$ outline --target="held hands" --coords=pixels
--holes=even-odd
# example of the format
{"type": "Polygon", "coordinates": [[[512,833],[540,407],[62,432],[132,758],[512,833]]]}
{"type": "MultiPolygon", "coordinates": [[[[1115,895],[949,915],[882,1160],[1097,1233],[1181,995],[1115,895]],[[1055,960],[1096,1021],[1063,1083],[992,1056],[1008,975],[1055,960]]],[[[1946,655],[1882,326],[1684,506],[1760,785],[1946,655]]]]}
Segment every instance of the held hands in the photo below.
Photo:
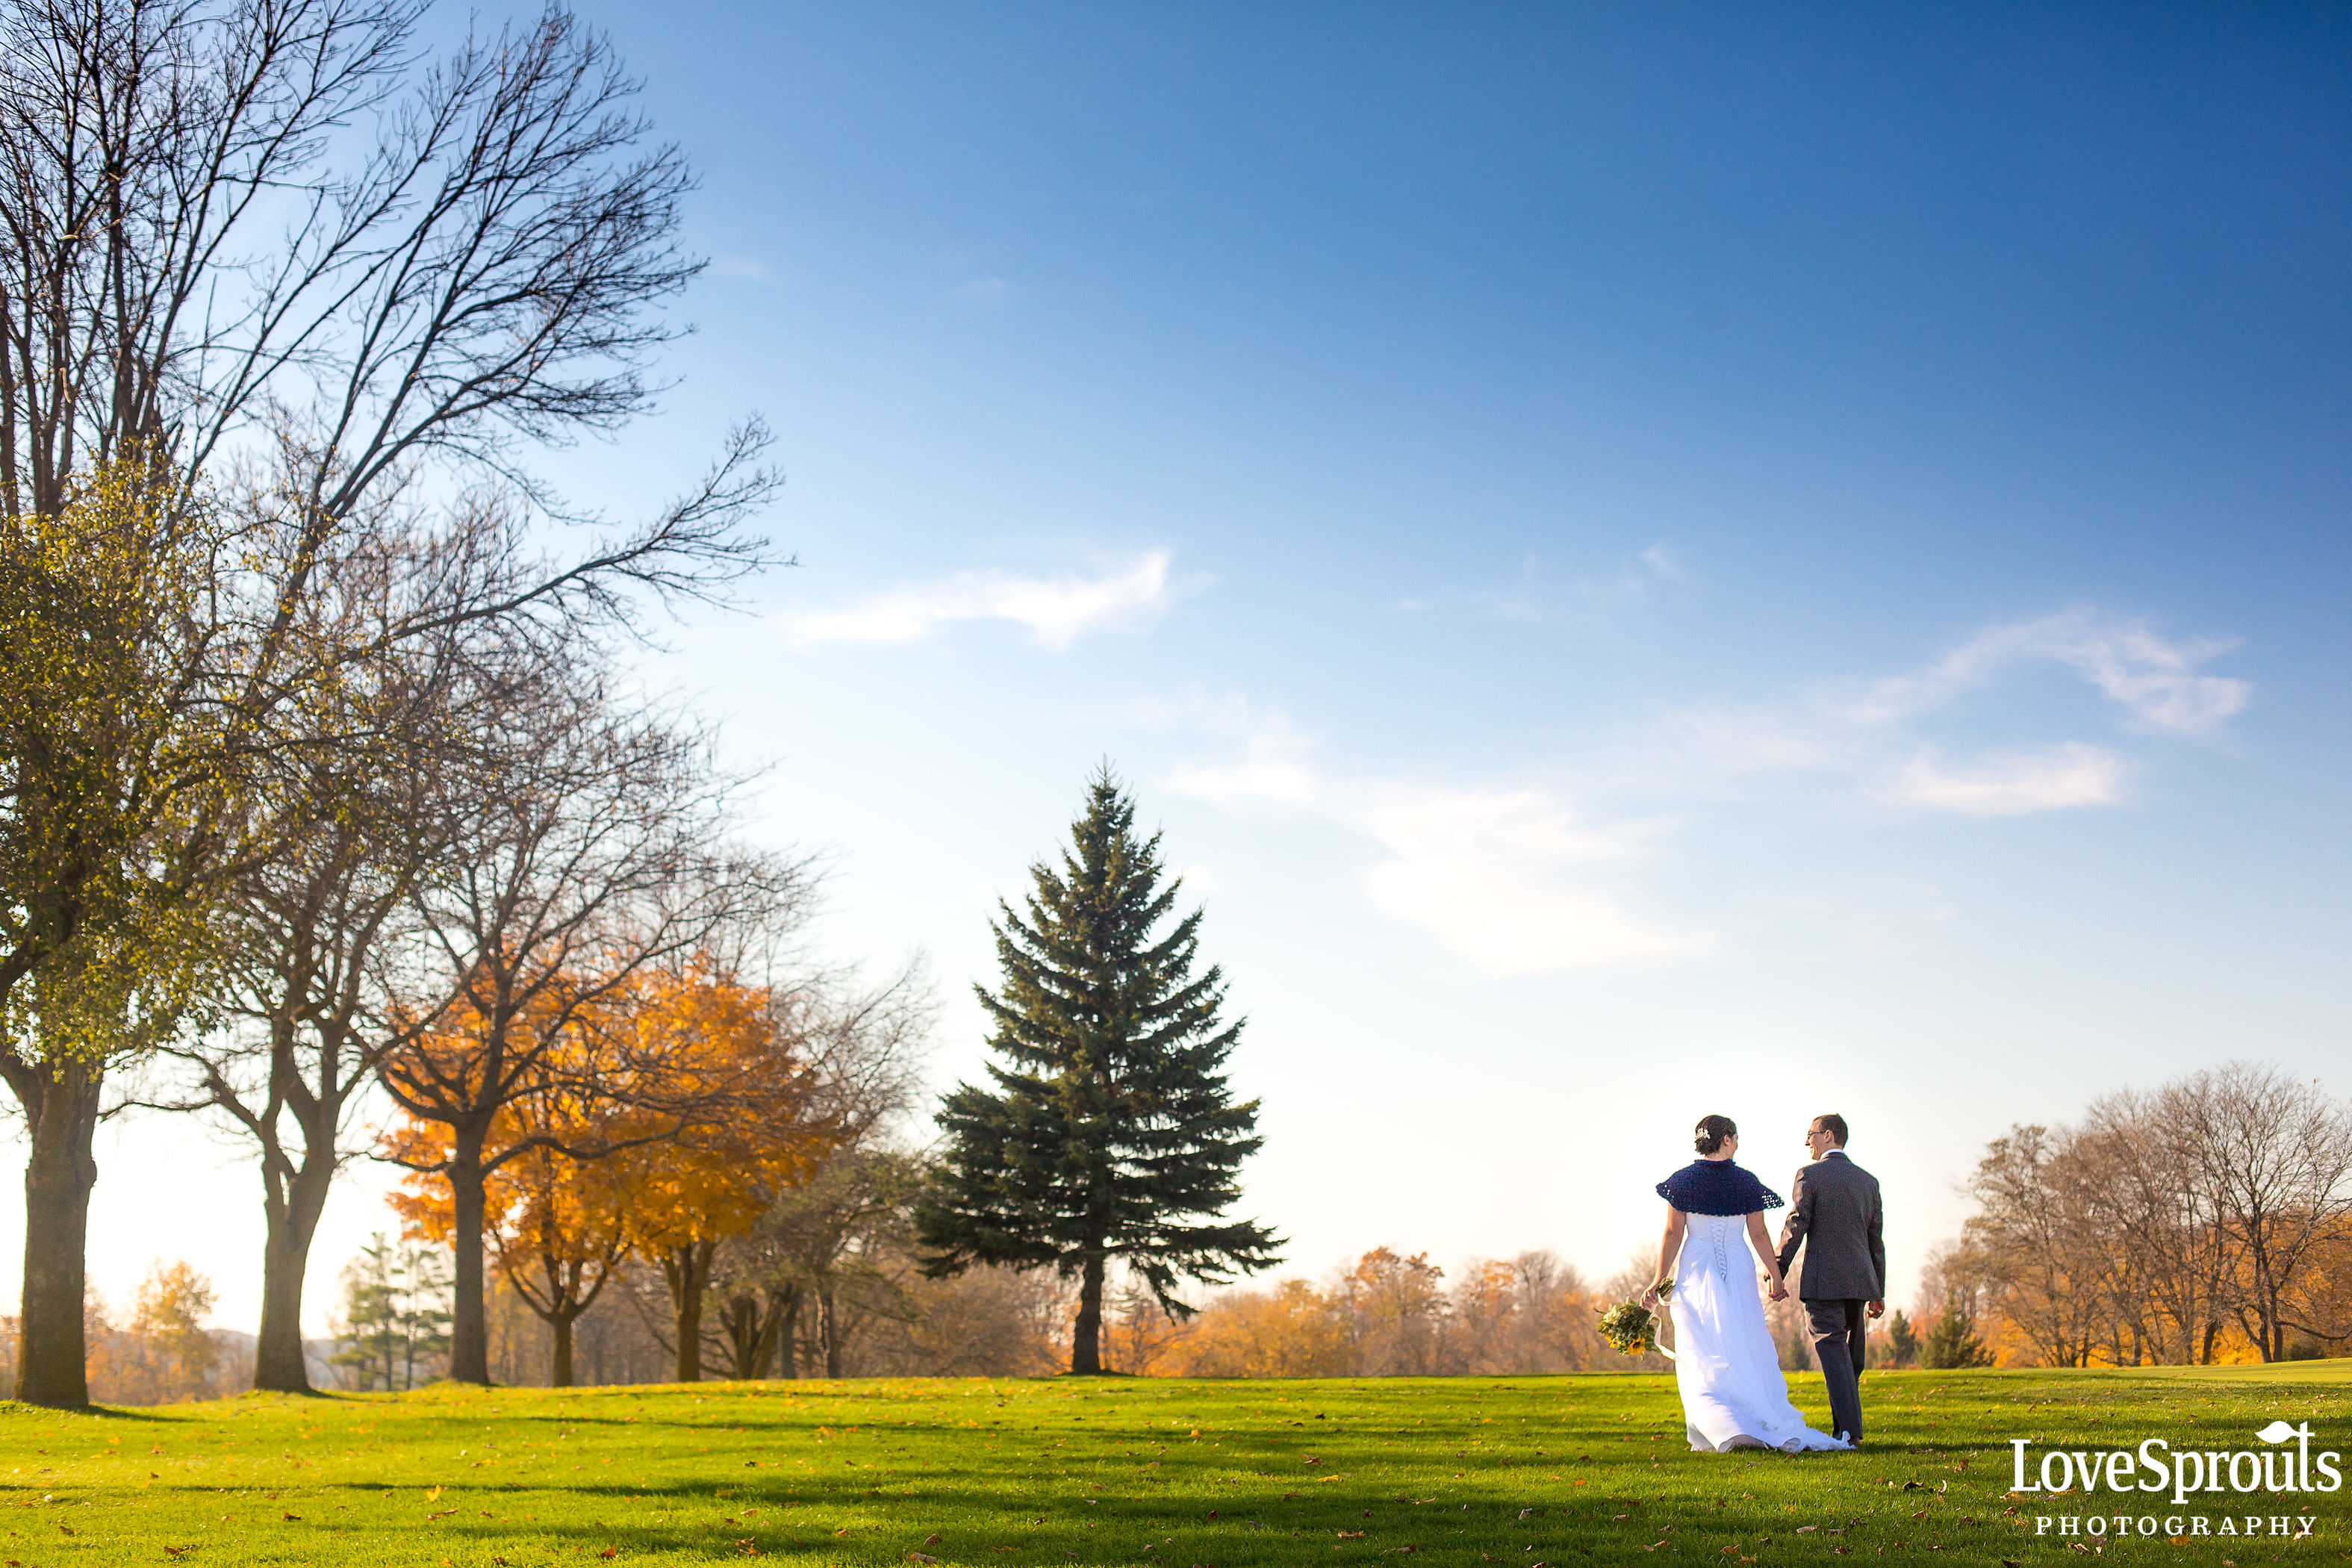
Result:
{"type": "Polygon", "coordinates": [[[1789,1293],[1781,1278],[1777,1271],[1770,1276],[1768,1293],[1769,1300],[1777,1302],[1787,1299],[1789,1293]]]}
{"type": "Polygon", "coordinates": [[[1869,1319],[1877,1319],[1883,1316],[1885,1311],[1885,1300],[1871,1300],[1866,1305],[1866,1313],[1869,1319]]]}

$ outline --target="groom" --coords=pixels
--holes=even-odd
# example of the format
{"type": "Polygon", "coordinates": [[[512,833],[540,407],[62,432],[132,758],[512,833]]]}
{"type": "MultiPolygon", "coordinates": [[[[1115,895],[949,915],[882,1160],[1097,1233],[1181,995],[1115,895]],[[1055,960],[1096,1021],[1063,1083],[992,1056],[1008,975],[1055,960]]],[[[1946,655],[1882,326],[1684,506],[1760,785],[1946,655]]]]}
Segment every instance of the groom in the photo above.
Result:
{"type": "Polygon", "coordinates": [[[1806,1310],[1831,1405],[1832,1430],[1858,1446],[1863,1433],[1858,1382],[1864,1364],[1866,1321],[1883,1314],[1885,1274],[1879,1183],[1845,1155],[1848,1127],[1842,1115],[1827,1114],[1813,1119],[1805,1136],[1811,1163],[1797,1173],[1778,1251],[1779,1267],[1786,1279],[1801,1244],[1805,1261],[1797,1292],[1806,1310]]]}

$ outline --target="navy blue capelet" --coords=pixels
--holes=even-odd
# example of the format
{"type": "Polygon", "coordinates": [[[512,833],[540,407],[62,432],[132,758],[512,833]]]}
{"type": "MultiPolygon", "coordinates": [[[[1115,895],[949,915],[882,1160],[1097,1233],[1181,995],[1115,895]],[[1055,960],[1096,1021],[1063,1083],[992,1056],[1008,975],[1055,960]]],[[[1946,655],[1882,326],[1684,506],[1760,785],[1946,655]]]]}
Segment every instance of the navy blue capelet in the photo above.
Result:
{"type": "Polygon", "coordinates": [[[1784,1200],[1751,1173],[1730,1160],[1711,1161],[1701,1158],[1656,1184],[1656,1193],[1675,1208],[1687,1214],[1726,1216],[1743,1215],[1785,1205],[1784,1200]]]}

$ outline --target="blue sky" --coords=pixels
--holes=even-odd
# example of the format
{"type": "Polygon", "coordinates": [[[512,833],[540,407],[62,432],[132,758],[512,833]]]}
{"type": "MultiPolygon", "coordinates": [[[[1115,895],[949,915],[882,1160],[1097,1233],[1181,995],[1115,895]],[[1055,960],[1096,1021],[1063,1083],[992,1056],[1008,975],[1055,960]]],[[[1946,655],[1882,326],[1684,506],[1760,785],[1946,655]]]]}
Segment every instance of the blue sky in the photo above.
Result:
{"type": "MultiPolygon", "coordinates": [[[[1204,941],[1252,1022],[1233,1079],[1266,1106],[1247,1199],[1311,1275],[1377,1243],[1457,1259],[1548,1246],[1601,1276],[1655,1229],[1651,1191],[1705,1111],[1738,1119],[1749,1164],[1784,1183],[1807,1116],[1839,1109],[1887,1186],[1896,1289],[1966,1212],[1955,1191],[1985,1140],[2112,1089],[2246,1055],[2324,1076],[2346,1047],[2347,500],[2352,498],[2352,12],[2287,7],[910,5],[586,5],[646,82],[646,109],[702,172],[689,237],[709,258],[662,416],[546,464],[569,491],[624,514],[684,482],[737,414],[763,411],[791,482],[768,527],[801,563],[754,585],[745,613],[679,627],[646,678],[718,720],[731,759],[765,767],[754,830],[827,857],[826,949],[884,967],[919,948],[940,981],[939,1082],[975,1071],[989,910],[1057,839],[1097,761],[1118,766],[1208,911],[1204,941]]],[[[101,1181],[97,1264],[112,1289],[204,1224],[229,1321],[244,1302],[251,1176],[226,1164],[163,1208],[101,1181]]],[[[378,1220],[363,1181],[337,1210],[319,1273],[378,1220]]]]}

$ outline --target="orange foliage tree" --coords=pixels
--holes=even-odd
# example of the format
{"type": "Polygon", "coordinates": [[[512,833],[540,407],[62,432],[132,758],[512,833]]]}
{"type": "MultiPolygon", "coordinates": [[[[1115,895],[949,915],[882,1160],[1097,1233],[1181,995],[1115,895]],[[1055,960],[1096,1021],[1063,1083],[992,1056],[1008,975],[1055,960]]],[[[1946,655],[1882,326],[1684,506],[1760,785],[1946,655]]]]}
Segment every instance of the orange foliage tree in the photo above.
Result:
{"type": "Polygon", "coordinates": [[[704,975],[698,984],[676,986],[649,997],[630,1016],[639,1054],[673,1061],[678,1093],[701,1109],[672,1139],[641,1146],[624,1156],[634,1241],[641,1254],[660,1267],[671,1299],[677,1380],[699,1380],[704,1303],[720,1247],[748,1234],[787,1190],[803,1184],[850,1131],[840,1115],[820,1106],[814,1066],[765,991],[704,975]]]}
{"type": "MultiPolygon", "coordinates": [[[[553,1333],[551,1382],[568,1387],[572,1378],[572,1329],[632,1250],[659,1264],[672,1289],[680,1379],[698,1378],[701,1299],[719,1245],[750,1229],[784,1187],[802,1180],[832,1145],[829,1129],[812,1114],[812,1074],[773,1017],[767,990],[735,979],[706,953],[671,969],[641,971],[590,1005],[569,1006],[554,1042],[535,1055],[533,1070],[504,1092],[472,1156],[480,1172],[481,1235],[499,1272],[553,1333]]],[[[413,1233],[435,1239],[455,1239],[461,1212],[456,1166],[460,1123],[415,1112],[384,1137],[385,1154],[412,1171],[394,1203],[413,1233]]],[[[444,1058],[408,1065],[414,1082],[445,1090],[452,1101],[480,1094],[469,1079],[475,1055],[462,1029],[454,1042],[424,1036],[418,1055],[440,1048],[444,1058]]]]}
{"type": "MultiPolygon", "coordinates": [[[[630,1250],[629,1189],[625,1172],[612,1155],[642,1138],[667,1131],[651,1112],[580,1089],[567,1074],[554,1074],[509,1100],[495,1117],[484,1184],[484,1236],[498,1271],[551,1331],[551,1384],[566,1388],[573,1383],[573,1326],[596,1300],[630,1250]]],[[[385,1135],[385,1152],[412,1169],[404,1187],[390,1199],[413,1236],[445,1243],[453,1240],[456,1205],[445,1169],[452,1139],[447,1124],[412,1119],[385,1135]]]]}

